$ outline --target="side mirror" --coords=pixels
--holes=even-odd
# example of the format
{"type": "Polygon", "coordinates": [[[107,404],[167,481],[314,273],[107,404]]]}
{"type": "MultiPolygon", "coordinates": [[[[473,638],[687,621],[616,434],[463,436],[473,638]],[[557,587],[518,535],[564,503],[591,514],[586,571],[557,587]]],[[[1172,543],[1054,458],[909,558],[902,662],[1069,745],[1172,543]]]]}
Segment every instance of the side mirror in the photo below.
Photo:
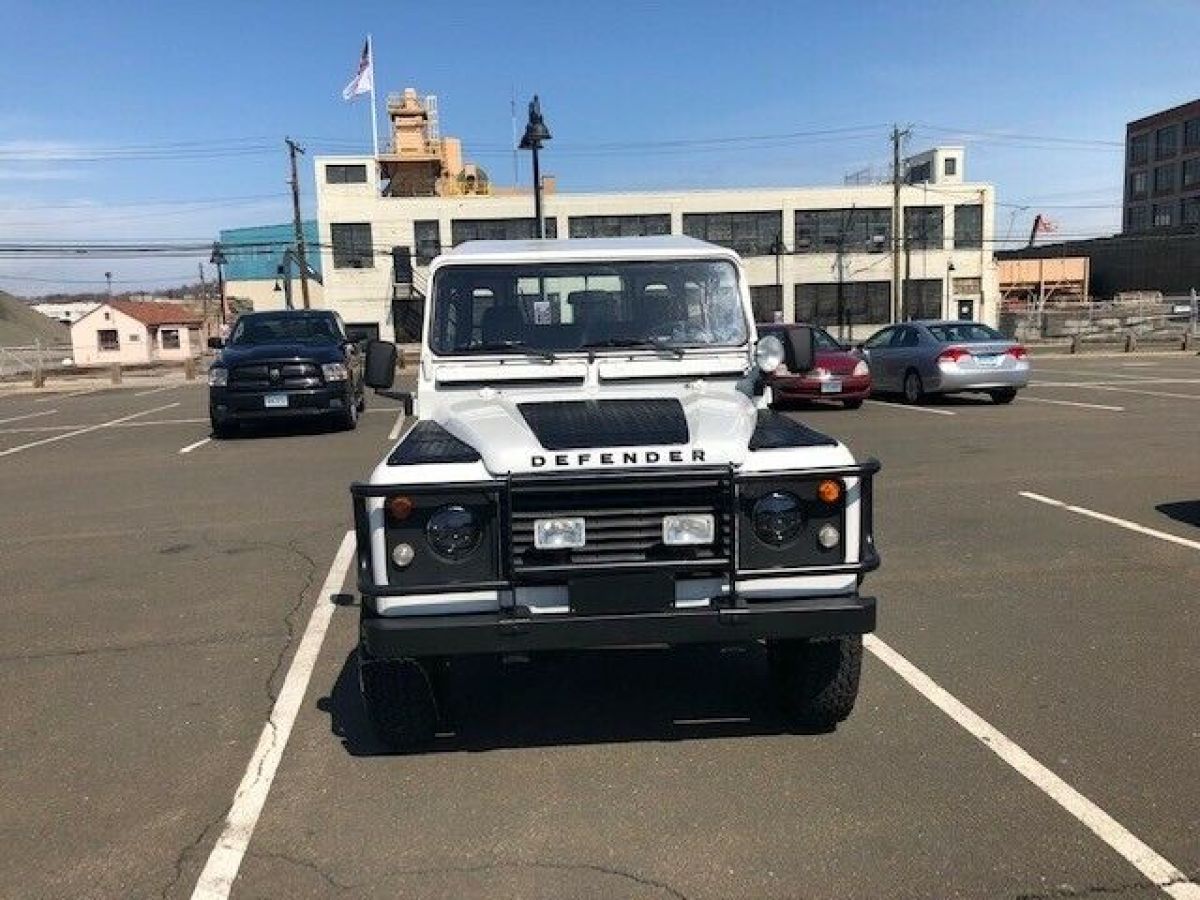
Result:
{"type": "Polygon", "coordinates": [[[207,344],[208,348],[217,350],[222,349],[225,345],[225,339],[218,337],[208,337],[207,344]]]}
{"type": "Polygon", "coordinates": [[[377,390],[391,388],[394,383],[397,358],[397,346],[393,343],[380,340],[372,340],[367,343],[364,371],[364,383],[368,386],[377,390]]]}
{"type": "Polygon", "coordinates": [[[785,347],[789,369],[794,372],[799,373],[811,371],[815,367],[816,349],[815,333],[810,326],[797,326],[787,330],[786,335],[785,347]]]}

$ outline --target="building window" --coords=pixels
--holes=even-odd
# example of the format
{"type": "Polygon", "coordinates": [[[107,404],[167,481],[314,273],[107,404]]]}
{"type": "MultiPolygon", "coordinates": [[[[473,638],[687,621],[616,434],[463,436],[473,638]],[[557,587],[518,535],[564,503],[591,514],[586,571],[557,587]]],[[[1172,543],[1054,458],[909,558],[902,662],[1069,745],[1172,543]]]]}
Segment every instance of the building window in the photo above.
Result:
{"type": "Polygon", "coordinates": [[[840,246],[845,252],[883,252],[888,248],[891,238],[891,210],[887,208],[853,208],[849,209],[797,210],[795,214],[796,253],[837,252],[840,246]]]}
{"type": "Polygon", "coordinates": [[[1200,197],[1189,197],[1182,200],[1182,211],[1181,220],[1182,224],[1193,225],[1200,224],[1200,197]]]}
{"type": "Polygon", "coordinates": [[[120,345],[118,331],[115,329],[103,329],[97,331],[98,344],[100,351],[119,351],[120,345]]]}
{"type": "Polygon", "coordinates": [[[574,238],[588,238],[669,235],[671,227],[670,214],[574,216],[569,219],[569,237],[574,238]]]}
{"type": "Polygon", "coordinates": [[[1176,188],[1176,167],[1173,163],[1169,165],[1159,166],[1154,169],[1154,175],[1153,188],[1156,195],[1164,194],[1173,192],[1176,188]]]}
{"type": "Polygon", "coordinates": [[[953,157],[948,157],[944,159],[944,176],[955,176],[957,173],[957,158],[953,157]]]}
{"type": "Polygon", "coordinates": [[[414,239],[417,263],[423,265],[427,264],[441,252],[440,225],[439,220],[419,220],[414,222],[414,239]]]}
{"type": "MultiPolygon", "coordinates": [[[[480,240],[527,240],[535,238],[535,218],[505,218],[503,219],[456,219],[451,221],[452,243],[455,246],[467,241],[480,240]]],[[[550,238],[557,238],[557,221],[553,218],[545,218],[545,237],[550,238]]]]}
{"type": "Polygon", "coordinates": [[[1152,223],[1154,227],[1169,227],[1177,224],[1175,216],[1175,203],[1153,204],[1152,223]]]}
{"type": "Polygon", "coordinates": [[[1148,190],[1148,172],[1144,170],[1131,173],[1129,185],[1130,194],[1131,198],[1138,199],[1144,198],[1147,194],[1148,190]]]}
{"type": "Polygon", "coordinates": [[[904,209],[904,232],[906,245],[913,249],[941,249],[943,245],[943,229],[944,209],[940,206],[912,206],[904,209]]]}
{"type": "Polygon", "coordinates": [[[1134,136],[1129,139],[1128,148],[1128,165],[1138,165],[1145,164],[1149,159],[1149,133],[1143,133],[1134,136]]]}
{"type": "Polygon", "coordinates": [[[161,348],[165,350],[179,350],[181,346],[180,333],[178,329],[163,329],[160,332],[161,348]]]}
{"type": "Polygon", "coordinates": [[[979,204],[955,205],[954,220],[954,247],[959,248],[981,248],[983,238],[983,206],[979,204]]]}
{"type": "Polygon", "coordinates": [[[1158,129],[1155,133],[1155,160],[1161,160],[1174,156],[1179,150],[1179,126],[1175,123],[1158,129]]]}
{"type": "Polygon", "coordinates": [[[730,248],[745,256],[759,256],[770,255],[781,243],[782,211],[755,212],[687,213],[683,214],[683,234],[730,248]]]}
{"type": "Polygon", "coordinates": [[[1142,205],[1128,207],[1126,211],[1126,225],[1125,230],[1128,232],[1136,232],[1145,230],[1149,225],[1148,207],[1142,205]]]}
{"type": "Polygon", "coordinates": [[[943,279],[906,279],[903,288],[903,305],[902,318],[906,320],[921,319],[940,319],[942,315],[942,303],[944,288],[943,279]]]}
{"type": "Polygon", "coordinates": [[[1188,149],[1193,149],[1200,148],[1200,118],[1188,120],[1184,125],[1184,147],[1188,149]]]}
{"type": "Polygon", "coordinates": [[[953,295],[957,297],[979,297],[982,293],[982,279],[978,277],[953,278],[953,295]]]}
{"type": "Polygon", "coordinates": [[[932,163],[928,161],[909,167],[905,179],[906,183],[911,184],[929,183],[932,179],[932,163]]]}
{"type": "Polygon", "coordinates": [[[1184,189],[1200,185],[1200,157],[1195,157],[1185,160],[1182,164],[1182,185],[1184,189]]]}
{"type": "Polygon", "coordinates": [[[822,283],[796,284],[795,289],[795,321],[824,326],[835,326],[839,324],[864,325],[885,323],[890,320],[890,283],[886,281],[822,283]]]}
{"type": "Polygon", "coordinates": [[[365,164],[329,164],[325,166],[326,183],[331,184],[362,184],[367,182],[367,168],[365,164]]]}
{"type": "Polygon", "coordinates": [[[374,268],[374,261],[372,227],[370,223],[335,223],[330,225],[334,268],[374,268]]]}
{"type": "Polygon", "coordinates": [[[750,287],[753,312],[755,323],[773,323],[783,321],[783,293],[781,285],[761,285],[750,287]]]}
{"type": "Polygon", "coordinates": [[[128,339],[131,343],[135,343],[140,341],[140,334],[136,333],[128,333],[128,339]]]}

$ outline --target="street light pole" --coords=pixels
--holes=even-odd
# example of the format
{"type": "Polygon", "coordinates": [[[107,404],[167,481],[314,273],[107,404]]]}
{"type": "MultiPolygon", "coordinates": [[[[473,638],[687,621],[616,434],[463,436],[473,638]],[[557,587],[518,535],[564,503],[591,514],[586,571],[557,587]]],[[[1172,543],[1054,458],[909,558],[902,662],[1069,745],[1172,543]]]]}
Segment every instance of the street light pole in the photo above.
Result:
{"type": "Polygon", "coordinates": [[[539,152],[543,143],[552,137],[541,113],[539,97],[535,94],[528,107],[528,124],[518,148],[531,150],[532,157],[535,222],[534,234],[539,238],[545,238],[545,226],[542,210],[542,185],[540,173],[539,152]]]}

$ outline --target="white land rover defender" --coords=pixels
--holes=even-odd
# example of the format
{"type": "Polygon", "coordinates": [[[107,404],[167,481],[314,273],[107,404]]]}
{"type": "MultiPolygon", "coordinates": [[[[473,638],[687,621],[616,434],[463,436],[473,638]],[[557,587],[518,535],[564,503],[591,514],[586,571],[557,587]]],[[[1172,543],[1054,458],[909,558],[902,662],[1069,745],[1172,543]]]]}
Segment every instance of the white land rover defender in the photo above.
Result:
{"type": "MultiPolygon", "coordinates": [[[[813,366],[813,334],[801,329],[786,347],[773,335],[756,341],[748,286],[735,252],[685,237],[467,242],[432,262],[416,395],[388,393],[412,403],[415,421],[367,482],[353,484],[361,617],[359,653],[360,684],[367,709],[382,739],[400,748],[432,739],[439,721],[436,669],[455,655],[517,653],[617,645],[765,642],[774,684],[790,713],[811,724],[830,726],[849,715],[857,695],[863,634],[875,628],[875,601],[858,593],[862,577],[879,564],[872,535],[872,481],[878,462],[857,463],[844,445],[770,409],[762,375],[783,366],[801,372],[813,366]]],[[[396,347],[373,341],[367,351],[366,384],[386,392],[394,382],[396,347]]]]}

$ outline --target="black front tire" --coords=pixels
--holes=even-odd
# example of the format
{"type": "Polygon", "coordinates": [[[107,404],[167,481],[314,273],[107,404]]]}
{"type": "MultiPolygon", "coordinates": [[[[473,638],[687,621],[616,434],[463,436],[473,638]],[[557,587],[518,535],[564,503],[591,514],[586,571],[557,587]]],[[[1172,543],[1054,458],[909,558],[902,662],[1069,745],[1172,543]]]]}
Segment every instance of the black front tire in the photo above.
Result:
{"type": "Polygon", "coordinates": [[[357,401],[352,397],[344,412],[340,414],[338,421],[342,430],[348,431],[352,431],[356,429],[358,424],[360,408],[357,401]]]}
{"type": "Polygon", "coordinates": [[[988,391],[993,402],[1000,405],[1012,403],[1017,395],[1017,388],[1005,388],[988,391]]]}
{"type": "Polygon", "coordinates": [[[831,727],[846,719],[852,711],[859,691],[862,656],[862,638],[860,634],[840,637],[806,640],[788,640],[768,642],[769,660],[773,683],[785,712],[801,724],[816,727],[831,727]]]}
{"type": "Polygon", "coordinates": [[[237,431],[237,424],[223,421],[210,417],[211,434],[218,439],[227,439],[232,437],[237,431]]]}
{"type": "Polygon", "coordinates": [[[925,393],[922,378],[916,370],[910,369],[905,374],[903,384],[903,396],[906,403],[912,405],[920,404],[925,398],[925,393]]]}
{"type": "Polygon", "coordinates": [[[862,407],[864,402],[862,399],[843,400],[843,407],[848,410],[856,410],[862,407]]]}
{"type": "Polygon", "coordinates": [[[434,689],[430,676],[423,665],[415,659],[365,659],[359,654],[359,685],[365,709],[378,737],[392,750],[402,751],[418,748],[431,742],[436,734],[438,715],[434,689]]]}

